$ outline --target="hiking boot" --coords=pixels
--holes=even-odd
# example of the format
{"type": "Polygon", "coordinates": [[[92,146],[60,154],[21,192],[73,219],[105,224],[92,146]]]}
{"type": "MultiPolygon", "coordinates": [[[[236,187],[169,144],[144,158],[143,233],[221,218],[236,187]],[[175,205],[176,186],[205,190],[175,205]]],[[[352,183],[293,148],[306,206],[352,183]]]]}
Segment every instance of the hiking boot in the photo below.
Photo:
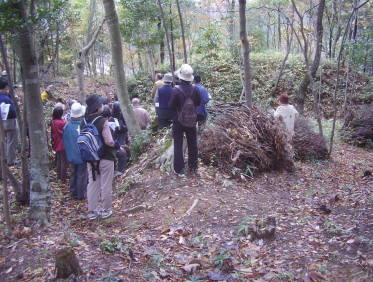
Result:
{"type": "Polygon", "coordinates": [[[99,215],[95,212],[89,212],[87,217],[89,220],[93,220],[97,219],[99,215]]]}
{"type": "Polygon", "coordinates": [[[112,214],[112,211],[110,210],[105,210],[100,213],[100,217],[103,219],[109,218],[112,214]]]}

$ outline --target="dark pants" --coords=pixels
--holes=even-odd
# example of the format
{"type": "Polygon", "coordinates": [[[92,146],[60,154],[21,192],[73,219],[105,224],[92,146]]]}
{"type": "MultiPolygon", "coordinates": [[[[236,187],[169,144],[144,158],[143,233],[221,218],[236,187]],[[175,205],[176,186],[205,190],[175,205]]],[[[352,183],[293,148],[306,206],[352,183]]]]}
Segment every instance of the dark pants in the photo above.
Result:
{"type": "Polygon", "coordinates": [[[71,195],[79,200],[83,200],[86,196],[88,180],[88,177],[87,164],[85,163],[81,164],[77,165],[73,164],[72,167],[72,171],[70,179],[70,191],[71,195]]]}
{"type": "Polygon", "coordinates": [[[127,166],[128,159],[128,155],[127,152],[117,151],[116,154],[117,160],[118,158],[117,166],[116,170],[122,173],[126,170],[127,166]]]}
{"type": "Polygon", "coordinates": [[[65,181],[67,177],[67,172],[68,162],[66,156],[65,151],[59,151],[57,152],[56,153],[56,157],[57,175],[57,179],[62,179],[60,180],[65,181]]]}
{"type": "Polygon", "coordinates": [[[188,166],[191,171],[196,171],[198,164],[198,157],[197,136],[197,132],[196,127],[191,128],[182,126],[178,121],[174,121],[172,129],[173,130],[174,146],[174,169],[176,173],[182,173],[184,169],[183,143],[183,137],[185,132],[187,141],[188,153],[188,166]]]}
{"type": "Polygon", "coordinates": [[[175,114],[173,110],[169,109],[159,109],[157,110],[158,120],[158,128],[161,129],[166,127],[170,127],[172,123],[172,120],[175,114]]]}

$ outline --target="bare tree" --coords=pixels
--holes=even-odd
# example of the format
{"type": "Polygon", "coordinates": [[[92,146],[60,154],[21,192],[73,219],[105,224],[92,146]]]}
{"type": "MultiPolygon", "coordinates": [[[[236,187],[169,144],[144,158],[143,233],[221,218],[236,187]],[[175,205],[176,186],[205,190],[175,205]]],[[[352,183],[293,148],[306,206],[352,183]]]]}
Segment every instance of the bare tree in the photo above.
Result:
{"type": "Polygon", "coordinates": [[[103,19],[100,24],[99,26],[93,35],[91,39],[79,52],[78,61],[76,65],[77,75],[78,73],[79,91],[79,99],[82,104],[85,103],[85,98],[86,94],[84,84],[84,70],[86,62],[86,59],[89,51],[95,42],[104,23],[105,19],[103,19]]]}
{"type": "Polygon", "coordinates": [[[187,57],[187,51],[185,37],[185,32],[184,25],[182,17],[182,12],[181,12],[179,0],[176,0],[177,7],[178,11],[179,19],[180,21],[181,31],[183,46],[184,59],[184,63],[186,63],[188,62],[187,57]]]}
{"type": "Polygon", "coordinates": [[[133,110],[131,106],[127,88],[124,70],[123,55],[122,45],[118,18],[116,11],[114,0],[103,0],[104,7],[105,11],[105,15],[110,34],[111,44],[112,64],[114,65],[115,73],[116,88],[118,95],[119,100],[122,111],[131,135],[134,136],[138,135],[140,131],[140,128],[134,116],[133,110]]]}
{"type": "Polygon", "coordinates": [[[243,58],[244,72],[244,85],[246,101],[246,105],[250,107],[252,106],[252,94],[251,77],[251,73],[249,56],[250,48],[249,50],[249,45],[246,28],[246,0],[239,0],[239,6],[240,28],[240,38],[242,45],[243,58]]]}

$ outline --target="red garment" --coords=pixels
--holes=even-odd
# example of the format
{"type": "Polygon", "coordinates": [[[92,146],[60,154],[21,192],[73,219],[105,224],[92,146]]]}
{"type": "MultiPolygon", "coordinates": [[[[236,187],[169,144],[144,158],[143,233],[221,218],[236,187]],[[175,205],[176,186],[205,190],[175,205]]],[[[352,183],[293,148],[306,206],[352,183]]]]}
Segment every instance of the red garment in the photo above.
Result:
{"type": "Polygon", "coordinates": [[[57,152],[62,151],[64,150],[63,139],[62,140],[63,133],[63,129],[66,123],[66,120],[60,119],[56,119],[51,121],[51,128],[52,146],[53,150],[57,152]]]}

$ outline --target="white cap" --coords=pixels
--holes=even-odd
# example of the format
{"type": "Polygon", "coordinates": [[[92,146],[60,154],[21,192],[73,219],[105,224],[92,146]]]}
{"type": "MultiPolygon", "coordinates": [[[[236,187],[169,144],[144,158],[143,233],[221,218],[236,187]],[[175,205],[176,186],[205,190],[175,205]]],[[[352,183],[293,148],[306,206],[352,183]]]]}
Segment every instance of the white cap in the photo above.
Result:
{"type": "Polygon", "coordinates": [[[72,104],[71,109],[71,117],[74,118],[78,118],[84,116],[86,108],[86,107],[81,105],[80,103],[76,102],[72,104]]]}
{"type": "Polygon", "coordinates": [[[182,80],[192,82],[194,78],[193,74],[193,70],[191,66],[187,64],[183,64],[176,72],[176,75],[182,80]]]}

